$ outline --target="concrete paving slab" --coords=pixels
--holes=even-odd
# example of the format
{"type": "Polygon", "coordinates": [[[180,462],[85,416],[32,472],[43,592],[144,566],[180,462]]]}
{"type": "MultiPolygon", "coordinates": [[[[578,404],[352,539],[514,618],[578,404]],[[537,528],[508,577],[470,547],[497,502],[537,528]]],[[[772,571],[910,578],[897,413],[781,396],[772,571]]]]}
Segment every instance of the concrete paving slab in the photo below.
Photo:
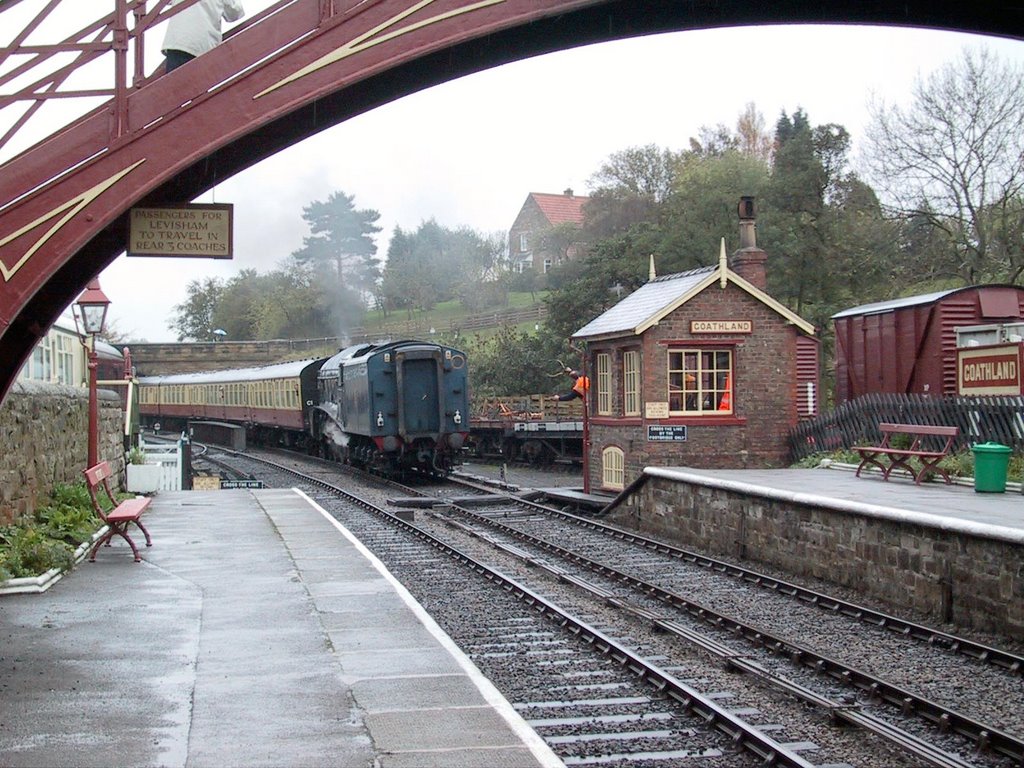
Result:
{"type": "Polygon", "coordinates": [[[44,593],[0,597],[0,765],[7,766],[334,766],[417,766],[560,766],[560,762],[380,564],[308,499],[292,491],[223,491],[159,494],[146,517],[155,547],[142,549],[143,563],[134,563],[127,544],[103,549],[96,564],[83,563],[44,593]],[[449,725],[471,711],[472,737],[456,738],[449,725]]]}

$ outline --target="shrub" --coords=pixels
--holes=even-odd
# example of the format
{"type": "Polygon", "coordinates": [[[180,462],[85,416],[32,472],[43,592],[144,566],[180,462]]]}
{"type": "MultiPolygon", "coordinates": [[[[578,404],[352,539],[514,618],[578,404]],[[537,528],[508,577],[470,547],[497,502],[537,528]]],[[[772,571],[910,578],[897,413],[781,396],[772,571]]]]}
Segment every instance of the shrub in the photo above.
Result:
{"type": "Polygon", "coordinates": [[[51,538],[30,520],[21,519],[14,524],[0,529],[0,544],[4,549],[5,570],[14,578],[37,576],[52,568],[57,568],[63,571],[70,569],[74,563],[74,547],[64,542],[51,538]]]}
{"type": "Polygon", "coordinates": [[[75,549],[87,540],[103,525],[93,510],[88,491],[83,482],[75,485],[59,485],[53,490],[49,499],[36,510],[34,516],[23,516],[10,525],[0,527],[0,579],[38,576],[54,567],[66,572],[73,566],[75,549]]]}

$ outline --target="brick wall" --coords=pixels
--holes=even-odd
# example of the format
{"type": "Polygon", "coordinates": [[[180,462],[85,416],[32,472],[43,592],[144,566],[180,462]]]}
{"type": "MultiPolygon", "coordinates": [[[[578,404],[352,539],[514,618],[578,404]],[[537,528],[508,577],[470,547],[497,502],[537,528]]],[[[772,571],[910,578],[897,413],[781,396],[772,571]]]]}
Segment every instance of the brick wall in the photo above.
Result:
{"type": "MultiPolygon", "coordinates": [[[[38,499],[44,498],[56,484],[72,484],[82,479],[81,471],[86,467],[88,451],[88,390],[84,388],[33,382],[16,382],[0,407],[0,522],[8,522],[35,509],[38,499]]],[[[99,458],[109,461],[117,477],[123,472],[124,454],[122,445],[123,411],[118,394],[101,389],[98,394],[100,410],[99,458]]]]}
{"type": "Polygon", "coordinates": [[[634,495],[610,513],[609,522],[719,558],[767,564],[797,578],[811,577],[846,587],[895,607],[920,611],[938,622],[947,621],[1019,640],[1024,639],[1024,556],[1023,545],[989,536],[920,526],[909,520],[816,507],[787,500],[664,478],[649,477],[634,495]]]}
{"type": "Polygon", "coordinates": [[[771,308],[730,283],[723,289],[716,285],[709,287],[642,335],[588,345],[588,365],[592,382],[596,382],[596,353],[612,353],[613,419],[603,419],[591,408],[590,441],[590,480],[592,489],[602,488],[602,451],[611,444],[620,447],[625,455],[625,484],[639,476],[645,466],[684,466],[714,468],[783,467],[788,461],[787,433],[797,422],[796,342],[797,330],[771,308]],[[709,342],[719,340],[733,350],[733,416],[676,417],[654,421],[622,418],[622,353],[628,349],[641,349],[642,402],[665,402],[668,398],[668,340],[709,342]],[[690,320],[751,320],[753,332],[748,334],[690,334],[690,320]],[[686,442],[648,442],[646,428],[648,424],[686,424],[686,442]]]}

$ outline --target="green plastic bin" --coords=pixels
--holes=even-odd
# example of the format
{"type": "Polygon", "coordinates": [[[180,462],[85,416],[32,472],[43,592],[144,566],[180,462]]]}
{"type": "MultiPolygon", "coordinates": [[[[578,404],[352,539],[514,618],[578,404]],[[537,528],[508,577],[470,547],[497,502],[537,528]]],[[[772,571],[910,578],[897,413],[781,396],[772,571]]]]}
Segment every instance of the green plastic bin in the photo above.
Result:
{"type": "Polygon", "coordinates": [[[971,449],[974,456],[974,476],[975,492],[1001,493],[1005,492],[1011,448],[994,442],[975,444],[971,449]]]}

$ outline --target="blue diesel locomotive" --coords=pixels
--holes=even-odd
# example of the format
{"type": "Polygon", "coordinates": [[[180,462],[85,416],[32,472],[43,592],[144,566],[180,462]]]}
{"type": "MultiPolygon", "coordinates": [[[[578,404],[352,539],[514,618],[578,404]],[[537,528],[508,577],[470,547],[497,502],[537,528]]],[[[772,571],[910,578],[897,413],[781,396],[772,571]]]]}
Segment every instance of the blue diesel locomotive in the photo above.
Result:
{"type": "Polygon", "coordinates": [[[390,474],[411,470],[444,473],[455,467],[469,431],[467,358],[462,351],[430,342],[400,341],[377,345],[365,344],[347,348],[332,357],[245,369],[143,377],[139,379],[140,414],[146,424],[160,423],[173,428],[183,428],[188,420],[215,420],[245,425],[248,439],[257,444],[282,445],[390,474]]]}

